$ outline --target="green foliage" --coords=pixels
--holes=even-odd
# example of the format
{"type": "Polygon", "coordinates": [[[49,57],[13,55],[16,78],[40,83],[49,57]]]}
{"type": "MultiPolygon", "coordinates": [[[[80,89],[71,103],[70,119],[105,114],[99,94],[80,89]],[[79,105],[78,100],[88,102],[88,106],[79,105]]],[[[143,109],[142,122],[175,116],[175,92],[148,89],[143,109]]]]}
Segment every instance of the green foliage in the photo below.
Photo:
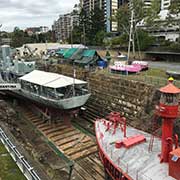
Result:
{"type": "Polygon", "coordinates": [[[135,25],[136,24],[141,21],[143,20],[141,19],[144,19],[145,14],[144,5],[144,1],[142,0],[132,0],[131,2],[132,4],[130,9],[132,10],[133,9],[134,10],[134,14],[135,18],[134,17],[135,21],[135,25]]]}
{"type": "MultiPolygon", "coordinates": [[[[73,42],[86,44],[89,45],[102,45],[103,43],[103,41],[106,35],[105,31],[105,27],[104,14],[103,10],[99,9],[100,8],[95,7],[93,11],[90,12],[90,14],[88,14],[82,9],[79,16],[79,26],[74,27],[73,30],[73,42]]],[[[69,41],[70,43],[70,38],[69,41]]]]}
{"type": "Polygon", "coordinates": [[[7,180],[26,180],[26,179],[20,171],[18,167],[16,166],[15,162],[14,162],[2,143],[0,143],[0,179],[7,180]]]}
{"type": "Polygon", "coordinates": [[[116,15],[115,13],[115,19],[118,23],[118,32],[124,33],[128,33],[130,28],[130,24],[129,21],[130,17],[129,8],[128,4],[123,4],[125,5],[120,6],[119,10],[118,8],[116,15]]]}
{"type": "Polygon", "coordinates": [[[11,42],[11,46],[17,48],[15,47],[20,47],[24,44],[31,43],[40,43],[51,42],[52,40],[52,32],[50,31],[46,33],[40,34],[34,34],[31,36],[28,35],[28,33],[22,30],[21,30],[17,27],[15,27],[13,32],[11,33],[11,37],[12,41],[11,42]]]}
{"type": "Polygon", "coordinates": [[[121,33],[129,33],[130,25],[130,21],[132,9],[134,13],[134,25],[135,25],[143,19],[145,14],[144,5],[144,1],[140,0],[132,0],[130,6],[129,4],[125,4],[121,6],[120,7],[117,11],[115,15],[115,19],[118,23],[118,31],[121,33]]]}
{"type": "Polygon", "coordinates": [[[159,18],[159,13],[161,9],[161,0],[152,0],[151,3],[151,7],[147,9],[146,14],[145,21],[147,26],[151,26],[149,27],[153,28],[151,27],[156,26],[160,23],[157,21],[159,18]]]}
{"type": "Polygon", "coordinates": [[[170,44],[169,48],[171,51],[178,52],[180,51],[180,43],[176,42],[171,44],[170,44]]]}
{"type": "Polygon", "coordinates": [[[109,62],[111,59],[111,55],[109,51],[106,51],[106,58],[109,62]]]}
{"type": "Polygon", "coordinates": [[[135,45],[136,43],[135,47],[140,47],[138,48],[142,51],[145,50],[151,45],[155,42],[155,37],[150,36],[148,33],[143,30],[138,30],[137,33],[137,35],[135,39],[135,45]]]}
{"type": "Polygon", "coordinates": [[[111,40],[113,46],[114,45],[119,45],[125,47],[123,46],[127,47],[128,45],[128,38],[129,40],[128,34],[123,34],[120,36],[116,37],[111,40]]]}
{"type": "Polygon", "coordinates": [[[98,31],[96,34],[94,41],[95,41],[95,45],[101,45],[102,46],[104,42],[103,41],[106,35],[105,31],[101,30],[102,31],[98,31]]]}
{"type": "Polygon", "coordinates": [[[17,26],[16,28],[15,26],[14,31],[12,34],[12,39],[11,46],[14,47],[21,47],[25,42],[25,38],[26,38],[24,33],[22,29],[21,31],[17,26]]]}
{"type": "MultiPolygon", "coordinates": [[[[155,42],[155,38],[150,36],[149,35],[148,33],[142,30],[137,30],[137,32],[135,38],[135,44],[136,50],[145,50],[151,45],[155,42]]],[[[128,43],[129,39],[128,34],[123,34],[120,36],[116,37],[111,40],[113,46],[114,45],[118,45],[122,47],[128,47],[128,43]]]]}
{"type": "Polygon", "coordinates": [[[178,16],[178,15],[180,12],[180,1],[178,0],[172,0],[169,8],[170,14],[172,14],[178,16]]]}

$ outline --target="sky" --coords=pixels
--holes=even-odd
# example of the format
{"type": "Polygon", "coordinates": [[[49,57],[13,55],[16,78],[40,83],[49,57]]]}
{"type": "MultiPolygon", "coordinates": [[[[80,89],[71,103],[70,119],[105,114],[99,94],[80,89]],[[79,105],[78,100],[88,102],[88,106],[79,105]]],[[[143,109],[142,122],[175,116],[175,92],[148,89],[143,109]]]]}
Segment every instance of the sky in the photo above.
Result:
{"type": "Polygon", "coordinates": [[[0,0],[0,24],[2,24],[1,31],[9,31],[9,32],[13,31],[14,27],[17,26],[21,29],[25,29],[27,27],[48,26],[49,28],[53,24],[54,20],[58,19],[58,15],[66,13],[71,12],[75,4],[79,2],[79,0],[0,0]]]}

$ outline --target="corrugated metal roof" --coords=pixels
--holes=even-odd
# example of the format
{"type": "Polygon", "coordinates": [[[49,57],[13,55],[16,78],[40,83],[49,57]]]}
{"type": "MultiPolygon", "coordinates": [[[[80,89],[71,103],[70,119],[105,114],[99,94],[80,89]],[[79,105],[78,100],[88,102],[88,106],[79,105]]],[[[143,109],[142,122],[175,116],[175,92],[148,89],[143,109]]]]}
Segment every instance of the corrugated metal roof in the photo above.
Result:
{"type": "MultiPolygon", "coordinates": [[[[73,78],[58,74],[54,73],[47,72],[36,70],[35,70],[30,73],[27,74],[20,78],[21,80],[29,82],[35,84],[47,87],[53,88],[57,88],[64,87],[70,85],[72,85],[74,80],[73,78]]],[[[75,79],[75,84],[86,84],[87,82],[81,80],[75,79]]]]}

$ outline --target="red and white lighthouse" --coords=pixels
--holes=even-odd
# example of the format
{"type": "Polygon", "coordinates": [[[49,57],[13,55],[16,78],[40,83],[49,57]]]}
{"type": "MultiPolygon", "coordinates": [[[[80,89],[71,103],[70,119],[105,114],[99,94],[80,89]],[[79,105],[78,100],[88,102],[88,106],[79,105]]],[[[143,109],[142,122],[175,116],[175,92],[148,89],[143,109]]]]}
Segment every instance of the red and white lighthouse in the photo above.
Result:
{"type": "Polygon", "coordinates": [[[158,115],[163,118],[162,129],[162,139],[161,158],[161,162],[168,162],[169,160],[169,154],[173,149],[173,126],[174,122],[178,115],[178,105],[179,107],[178,100],[179,100],[178,96],[180,93],[180,89],[173,85],[172,81],[169,81],[169,84],[164,87],[160,88],[161,95],[160,102],[158,110],[158,115]]]}

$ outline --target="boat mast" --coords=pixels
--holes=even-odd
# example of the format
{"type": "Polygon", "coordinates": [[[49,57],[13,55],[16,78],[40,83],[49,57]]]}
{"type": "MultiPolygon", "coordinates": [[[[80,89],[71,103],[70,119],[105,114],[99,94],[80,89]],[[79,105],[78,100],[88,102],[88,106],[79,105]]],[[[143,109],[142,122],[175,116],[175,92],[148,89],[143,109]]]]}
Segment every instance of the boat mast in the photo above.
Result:
{"type": "Polygon", "coordinates": [[[76,73],[75,64],[73,62],[73,96],[75,96],[75,83],[76,73]]]}

